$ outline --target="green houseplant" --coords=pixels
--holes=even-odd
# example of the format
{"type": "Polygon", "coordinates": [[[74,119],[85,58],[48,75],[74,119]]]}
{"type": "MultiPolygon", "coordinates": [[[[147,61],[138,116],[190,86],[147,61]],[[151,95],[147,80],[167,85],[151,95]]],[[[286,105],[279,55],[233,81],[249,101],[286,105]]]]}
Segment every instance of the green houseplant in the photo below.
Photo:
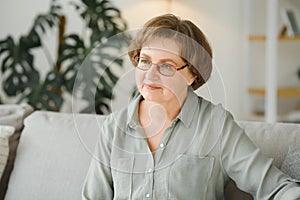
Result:
{"type": "MultiPolygon", "coordinates": [[[[116,8],[107,0],[81,0],[80,4],[72,3],[83,22],[86,35],[74,33],[68,34],[64,33],[64,28],[65,20],[62,8],[58,1],[53,0],[49,10],[46,14],[38,15],[35,20],[28,34],[22,37],[16,42],[10,35],[5,39],[0,41],[0,52],[2,91],[9,97],[14,97],[18,103],[23,102],[27,102],[36,109],[59,111],[64,101],[64,93],[72,94],[75,82],[80,68],[83,62],[90,63],[85,65],[88,76],[84,79],[90,81],[83,90],[82,99],[88,98],[94,92],[90,91],[95,89],[94,100],[92,104],[87,105],[83,112],[95,110],[99,115],[110,111],[109,102],[113,97],[112,90],[118,79],[118,78],[109,67],[104,67],[108,59],[112,60],[114,67],[122,67],[123,63],[123,59],[112,59],[110,55],[104,50],[96,52],[98,53],[93,55],[98,57],[97,61],[87,60],[93,49],[99,45],[104,43],[111,37],[126,30],[127,26],[126,22],[122,19],[120,11],[116,8]],[[47,31],[59,26],[59,43],[57,60],[51,61],[51,69],[47,74],[43,80],[35,63],[35,57],[34,50],[40,48],[44,48],[43,38],[47,31]],[[96,69],[101,67],[105,70],[101,73],[96,69]]],[[[102,47],[119,50],[121,46],[126,44],[121,42],[116,45],[102,45],[102,47]]]]}

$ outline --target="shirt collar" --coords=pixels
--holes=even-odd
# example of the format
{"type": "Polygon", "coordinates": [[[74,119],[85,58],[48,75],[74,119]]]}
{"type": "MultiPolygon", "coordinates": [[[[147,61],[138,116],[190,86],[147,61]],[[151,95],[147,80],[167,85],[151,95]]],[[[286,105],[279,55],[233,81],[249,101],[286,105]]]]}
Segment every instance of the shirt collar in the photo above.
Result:
{"type": "Polygon", "coordinates": [[[138,125],[139,124],[138,111],[139,102],[144,98],[142,96],[139,92],[129,104],[128,106],[127,119],[127,125],[131,128],[136,128],[138,125]]]}
{"type": "MultiPolygon", "coordinates": [[[[176,119],[178,119],[183,123],[185,127],[189,128],[191,124],[196,111],[199,108],[198,97],[194,92],[192,88],[192,87],[189,86],[187,96],[183,104],[180,112],[176,119]]],[[[138,109],[139,103],[143,98],[141,94],[139,94],[129,103],[128,107],[127,120],[127,125],[132,128],[136,128],[137,127],[139,123],[138,114],[138,109]]]]}
{"type": "Polygon", "coordinates": [[[181,120],[182,123],[183,121],[184,126],[188,128],[191,124],[195,114],[196,110],[199,110],[198,96],[196,95],[191,86],[189,86],[188,89],[188,93],[186,98],[183,104],[180,112],[177,118],[181,120]]]}

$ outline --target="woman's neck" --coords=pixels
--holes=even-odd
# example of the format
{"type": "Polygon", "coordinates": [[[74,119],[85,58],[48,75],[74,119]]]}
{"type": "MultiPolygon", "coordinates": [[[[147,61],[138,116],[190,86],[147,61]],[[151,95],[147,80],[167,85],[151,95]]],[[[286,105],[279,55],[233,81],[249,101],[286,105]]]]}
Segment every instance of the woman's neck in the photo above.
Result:
{"type": "Polygon", "coordinates": [[[185,98],[181,99],[174,98],[172,101],[166,102],[158,102],[150,101],[145,99],[140,102],[139,109],[139,113],[140,119],[147,123],[145,124],[151,123],[155,123],[155,121],[160,122],[170,122],[175,119],[178,115],[180,111],[185,98]]]}
{"type": "Polygon", "coordinates": [[[146,100],[145,100],[140,103],[141,108],[141,112],[142,111],[144,112],[139,114],[147,115],[147,118],[153,118],[159,119],[163,118],[169,120],[167,121],[171,121],[176,118],[178,114],[180,111],[181,106],[179,104],[175,105],[177,104],[163,104],[146,100]]]}

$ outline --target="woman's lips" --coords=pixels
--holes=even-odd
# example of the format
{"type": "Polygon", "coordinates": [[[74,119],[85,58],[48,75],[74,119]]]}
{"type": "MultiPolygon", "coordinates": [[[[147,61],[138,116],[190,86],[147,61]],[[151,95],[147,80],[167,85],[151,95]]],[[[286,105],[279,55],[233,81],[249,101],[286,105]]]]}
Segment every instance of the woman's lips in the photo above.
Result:
{"type": "Polygon", "coordinates": [[[144,84],[145,87],[150,90],[156,90],[162,88],[160,87],[155,85],[149,84],[144,84]]]}

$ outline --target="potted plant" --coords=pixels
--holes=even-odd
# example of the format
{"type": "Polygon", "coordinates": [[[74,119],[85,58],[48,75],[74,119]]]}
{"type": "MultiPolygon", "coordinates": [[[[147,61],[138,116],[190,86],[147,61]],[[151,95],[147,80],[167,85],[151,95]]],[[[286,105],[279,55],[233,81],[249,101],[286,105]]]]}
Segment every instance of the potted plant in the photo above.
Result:
{"type": "Polygon", "coordinates": [[[14,97],[17,103],[26,102],[33,106],[36,109],[40,109],[56,111],[60,110],[64,101],[64,93],[72,94],[76,78],[78,78],[78,73],[83,61],[90,64],[84,65],[85,69],[89,76],[84,79],[90,81],[83,90],[85,94],[80,97],[89,99],[94,90],[94,103],[89,103],[83,111],[87,112],[93,110],[100,114],[106,113],[110,111],[109,102],[113,98],[112,90],[118,79],[117,75],[107,66],[101,74],[97,68],[103,67],[109,58],[114,63],[113,67],[122,67],[123,63],[123,59],[112,59],[106,50],[93,55],[98,57],[97,61],[91,59],[90,55],[97,46],[102,45],[102,47],[119,50],[121,45],[125,45],[126,41],[117,45],[104,44],[111,37],[126,30],[128,26],[121,16],[121,12],[116,8],[107,0],[81,0],[80,4],[72,3],[79,16],[84,21],[84,33],[88,34],[81,35],[76,33],[66,34],[64,30],[65,20],[62,8],[58,1],[52,0],[49,12],[37,16],[28,34],[21,36],[16,42],[10,35],[5,39],[0,41],[0,55],[3,92],[9,97],[14,97]],[[43,40],[46,32],[56,27],[59,27],[59,40],[58,55],[56,60],[50,62],[51,68],[42,80],[41,74],[35,62],[35,55],[33,50],[40,48],[45,48],[43,40]]]}

